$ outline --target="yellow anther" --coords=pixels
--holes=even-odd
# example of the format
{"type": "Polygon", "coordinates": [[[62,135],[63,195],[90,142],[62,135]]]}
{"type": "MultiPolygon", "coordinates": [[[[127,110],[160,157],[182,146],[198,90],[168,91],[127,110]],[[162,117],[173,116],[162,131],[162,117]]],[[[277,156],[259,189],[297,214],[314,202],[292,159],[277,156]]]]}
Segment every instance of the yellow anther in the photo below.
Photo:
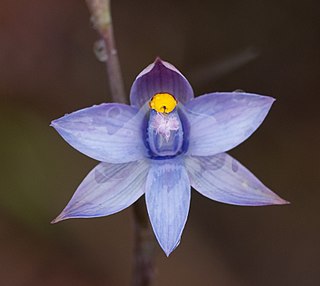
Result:
{"type": "Polygon", "coordinates": [[[177,104],[177,100],[174,97],[174,96],[168,93],[156,93],[152,98],[149,103],[150,108],[156,110],[157,112],[164,113],[169,113],[173,111],[177,104]]]}

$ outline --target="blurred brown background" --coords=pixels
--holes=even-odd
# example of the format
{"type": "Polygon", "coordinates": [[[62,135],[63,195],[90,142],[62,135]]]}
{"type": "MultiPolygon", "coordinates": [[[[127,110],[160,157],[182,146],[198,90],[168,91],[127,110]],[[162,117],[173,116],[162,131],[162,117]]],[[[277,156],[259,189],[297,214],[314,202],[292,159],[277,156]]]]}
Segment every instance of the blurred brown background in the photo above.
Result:
{"type": "MultiPolygon", "coordinates": [[[[213,202],[193,192],[190,215],[180,246],[168,259],[158,247],[156,285],[185,285],[218,286],[320,285],[320,179],[319,92],[320,40],[319,1],[268,1],[246,0],[242,1],[182,0],[145,1],[116,0],[112,4],[116,38],[127,90],[138,73],[158,56],[176,65],[189,79],[197,95],[212,91],[232,91],[237,89],[275,96],[277,100],[262,127],[247,141],[230,153],[256,174],[270,188],[293,204],[281,207],[237,207],[213,202]]],[[[82,155],[67,145],[49,125],[50,121],[68,112],[109,100],[104,65],[96,60],[92,48],[97,36],[91,25],[85,1],[29,0],[12,1],[2,0],[0,4],[0,148],[1,152],[0,205],[0,285],[12,286],[23,285],[128,285],[130,281],[133,243],[131,209],[106,218],[68,221],[53,226],[49,223],[63,208],[82,179],[98,163],[82,155]]]]}

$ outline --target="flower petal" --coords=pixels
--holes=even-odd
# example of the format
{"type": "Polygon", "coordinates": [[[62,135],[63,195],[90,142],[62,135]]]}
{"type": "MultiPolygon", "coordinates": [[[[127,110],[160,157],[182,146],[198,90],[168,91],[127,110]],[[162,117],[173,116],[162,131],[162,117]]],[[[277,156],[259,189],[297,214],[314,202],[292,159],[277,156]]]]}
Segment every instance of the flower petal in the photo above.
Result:
{"type": "Polygon", "coordinates": [[[143,70],[137,77],[132,86],[130,94],[130,99],[131,105],[136,107],[140,107],[152,98],[155,94],[160,93],[169,93],[173,95],[176,99],[182,103],[185,103],[190,100],[194,97],[192,88],[190,84],[184,76],[172,65],[158,58],[156,61],[143,70]]]}
{"type": "Polygon", "coordinates": [[[289,203],[282,199],[265,186],[248,170],[237,161],[225,152],[217,155],[204,157],[188,156],[185,161],[192,187],[193,187],[203,195],[213,200],[234,205],[255,206],[276,204],[277,205],[289,203]]]}
{"type": "Polygon", "coordinates": [[[189,122],[190,126],[189,148],[188,155],[207,156],[218,154],[230,150],[245,140],[261,125],[275,99],[267,96],[262,96],[254,94],[233,92],[234,93],[214,93],[201,96],[190,101],[185,106],[184,111],[189,122]]]}
{"type": "Polygon", "coordinates": [[[114,163],[123,163],[138,160],[144,158],[147,152],[143,142],[143,134],[142,128],[144,117],[146,112],[144,108],[141,108],[140,111],[128,105],[113,103],[108,103],[80,110],[64,116],[52,122],[51,124],[68,143],[77,150],[90,157],[99,161],[114,163]]]}
{"type": "Polygon", "coordinates": [[[146,186],[146,200],[147,208],[152,226],[155,234],[160,245],[168,257],[178,245],[187,219],[190,203],[190,185],[188,175],[181,159],[176,157],[175,159],[159,160],[153,160],[147,179],[146,186]]]}
{"type": "Polygon", "coordinates": [[[86,218],[106,216],[120,211],[126,208],[136,201],[140,196],[144,194],[144,188],[149,166],[145,160],[121,164],[103,163],[98,164],[87,176],[80,185],[66,207],[62,212],[52,223],[58,222],[62,220],[73,218],[86,218]]]}

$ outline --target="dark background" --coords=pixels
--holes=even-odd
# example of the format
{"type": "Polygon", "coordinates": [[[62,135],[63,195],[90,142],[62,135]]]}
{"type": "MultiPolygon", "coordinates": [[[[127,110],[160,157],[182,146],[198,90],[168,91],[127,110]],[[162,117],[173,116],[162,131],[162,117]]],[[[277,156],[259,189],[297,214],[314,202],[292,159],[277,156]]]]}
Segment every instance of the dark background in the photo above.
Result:
{"type": "MultiPolygon", "coordinates": [[[[144,1],[116,0],[112,4],[116,38],[127,92],[137,74],[158,56],[172,63],[184,73],[193,86],[196,95],[212,91],[231,91],[238,89],[272,96],[277,99],[268,117],[261,127],[249,140],[230,152],[276,193],[292,203],[287,206],[253,207],[237,207],[210,201],[193,191],[190,215],[180,245],[168,259],[158,246],[156,285],[185,285],[218,286],[320,285],[320,207],[319,98],[320,44],[319,1],[267,1],[247,0],[243,1],[181,0],[144,1]]],[[[12,286],[21,285],[128,285],[130,280],[133,242],[132,208],[106,218],[68,221],[55,225],[48,224],[63,208],[83,178],[97,163],[69,147],[49,125],[50,121],[72,111],[98,103],[110,101],[104,65],[96,60],[92,48],[97,36],[92,27],[85,1],[29,0],[12,1],[2,0],[0,4],[0,163],[0,285],[12,286]]]]}

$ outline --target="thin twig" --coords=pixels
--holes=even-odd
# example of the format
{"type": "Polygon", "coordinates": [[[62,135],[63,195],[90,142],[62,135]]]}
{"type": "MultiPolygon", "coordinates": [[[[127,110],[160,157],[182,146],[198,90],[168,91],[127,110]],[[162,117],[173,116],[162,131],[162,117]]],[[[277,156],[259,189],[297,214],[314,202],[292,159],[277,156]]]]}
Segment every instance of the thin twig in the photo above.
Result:
{"type": "MultiPolygon", "coordinates": [[[[128,99],[125,93],[124,85],[121,73],[118,55],[114,38],[110,6],[110,0],[86,0],[88,6],[91,13],[94,25],[102,39],[104,51],[103,59],[106,63],[107,72],[112,98],[114,102],[127,103],[128,99]]],[[[155,242],[152,230],[149,221],[145,205],[144,199],[140,198],[133,206],[134,220],[134,232],[135,242],[133,262],[133,274],[132,286],[151,286],[154,278],[155,242]]]]}
{"type": "Polygon", "coordinates": [[[230,55],[223,59],[216,61],[208,62],[197,67],[193,67],[192,74],[193,83],[199,84],[204,84],[215,81],[236,70],[244,66],[254,60],[259,56],[259,52],[253,47],[249,47],[242,50],[236,52],[230,55]]]}
{"type": "Polygon", "coordinates": [[[128,103],[127,95],[126,97],[125,92],[120,66],[118,55],[114,38],[112,20],[110,6],[110,0],[86,0],[88,6],[92,16],[92,20],[95,27],[101,37],[102,41],[104,45],[105,59],[109,84],[113,101],[124,103],[128,103]]]}
{"type": "Polygon", "coordinates": [[[135,220],[134,224],[135,230],[135,241],[134,258],[133,277],[132,286],[148,286],[152,285],[155,273],[154,267],[155,263],[155,240],[149,221],[146,210],[144,198],[142,196],[134,205],[134,216],[135,220]]]}

